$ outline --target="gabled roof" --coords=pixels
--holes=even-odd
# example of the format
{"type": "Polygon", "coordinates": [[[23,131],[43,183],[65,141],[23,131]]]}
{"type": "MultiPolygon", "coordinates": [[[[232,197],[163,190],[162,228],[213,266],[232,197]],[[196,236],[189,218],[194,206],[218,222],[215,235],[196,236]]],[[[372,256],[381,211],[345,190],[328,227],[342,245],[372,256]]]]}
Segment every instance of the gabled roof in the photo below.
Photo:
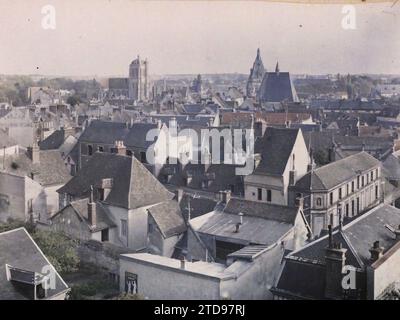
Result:
{"type": "Polygon", "coordinates": [[[363,172],[372,169],[380,164],[380,161],[376,159],[372,156],[365,152],[361,152],[328,164],[318,168],[308,173],[296,182],[296,187],[301,189],[308,190],[311,188],[314,190],[329,190],[345,182],[355,178],[359,175],[359,172],[363,172]]]}
{"type": "MultiPolygon", "coordinates": [[[[333,232],[333,242],[341,245],[347,250],[345,255],[346,259],[345,264],[353,266],[357,268],[363,268],[372,264],[369,251],[375,241],[379,241],[379,246],[384,248],[383,254],[388,253],[397,243],[394,233],[389,230],[386,225],[396,228],[400,223],[400,210],[392,206],[386,205],[381,205],[374,208],[347,224],[343,226],[341,231],[337,228],[333,232]]],[[[313,299],[324,299],[325,274],[325,253],[329,240],[329,236],[327,235],[290,254],[284,259],[286,260],[280,277],[277,283],[277,291],[293,296],[306,297],[313,299]]]]}
{"type": "Polygon", "coordinates": [[[289,72],[266,72],[262,81],[261,85],[259,89],[258,97],[261,102],[281,102],[285,101],[290,102],[294,102],[298,101],[298,97],[293,84],[290,77],[289,72]]]}
{"type": "Polygon", "coordinates": [[[68,287],[67,285],[56,271],[37,245],[28,233],[25,228],[20,228],[1,233],[0,234],[0,300],[24,300],[29,298],[17,290],[13,283],[7,280],[6,271],[6,264],[19,269],[25,270],[29,272],[43,275],[44,271],[44,268],[49,266],[55,273],[55,288],[48,289],[48,298],[52,297],[67,291],[68,287]]]}
{"type": "Polygon", "coordinates": [[[96,232],[100,231],[104,229],[116,227],[115,223],[110,219],[110,213],[108,209],[100,202],[95,202],[96,208],[96,214],[97,220],[95,228],[91,227],[88,216],[88,205],[89,199],[85,198],[75,201],[71,202],[68,206],[59,211],[49,219],[53,219],[64,212],[65,208],[71,207],[75,212],[83,223],[89,228],[91,232],[96,232]]]}
{"type": "Polygon", "coordinates": [[[64,186],[56,191],[60,193],[65,193],[77,198],[88,197],[90,190],[90,186],[98,187],[103,179],[112,179],[112,188],[109,195],[105,200],[105,203],[130,209],[132,209],[154,204],[172,199],[173,195],[134,157],[127,156],[109,153],[96,152],[75,176],[64,186]]]}
{"type": "Polygon", "coordinates": [[[267,127],[263,137],[256,140],[255,145],[255,153],[261,154],[261,160],[254,172],[264,174],[281,175],[284,171],[297,138],[300,131],[299,129],[286,129],[267,127]]]}
{"type": "MultiPolygon", "coordinates": [[[[34,173],[34,180],[39,182],[43,186],[62,184],[66,183],[71,177],[71,176],[63,162],[60,152],[56,150],[46,150],[44,151],[39,151],[39,156],[40,160],[39,163],[33,163],[30,157],[25,153],[21,153],[5,157],[5,171],[12,174],[31,177],[31,174],[34,173]]],[[[3,162],[3,157],[0,157],[0,161],[3,162]]]]}
{"type": "Polygon", "coordinates": [[[186,231],[186,225],[181,213],[178,203],[174,200],[170,200],[150,207],[148,211],[153,218],[162,234],[164,238],[168,238],[172,236],[181,234],[186,231]]]}

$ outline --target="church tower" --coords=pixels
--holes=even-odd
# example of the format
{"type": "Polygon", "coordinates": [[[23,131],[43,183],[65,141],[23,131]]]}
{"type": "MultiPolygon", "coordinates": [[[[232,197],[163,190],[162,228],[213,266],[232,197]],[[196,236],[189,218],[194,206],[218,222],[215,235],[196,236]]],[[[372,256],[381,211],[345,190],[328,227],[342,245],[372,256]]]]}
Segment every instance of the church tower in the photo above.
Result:
{"type": "Polygon", "coordinates": [[[148,97],[148,64],[147,59],[142,61],[138,55],[137,59],[133,60],[129,67],[129,76],[128,80],[129,92],[129,98],[138,101],[145,101],[148,97]]]}
{"type": "Polygon", "coordinates": [[[250,74],[247,82],[246,91],[247,97],[251,97],[254,98],[256,97],[263,78],[266,71],[263,64],[260,53],[260,49],[258,47],[257,52],[257,53],[253,66],[250,70],[250,74]]]}

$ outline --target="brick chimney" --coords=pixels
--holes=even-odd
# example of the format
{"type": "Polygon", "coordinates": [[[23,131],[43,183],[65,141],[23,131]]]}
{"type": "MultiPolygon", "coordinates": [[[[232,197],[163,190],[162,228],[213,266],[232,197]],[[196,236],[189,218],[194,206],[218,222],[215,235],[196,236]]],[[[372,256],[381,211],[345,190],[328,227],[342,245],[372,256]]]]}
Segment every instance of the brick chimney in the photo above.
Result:
{"type": "Polygon", "coordinates": [[[229,190],[225,190],[227,191],[221,191],[219,192],[220,200],[222,203],[227,204],[231,198],[231,191],[229,190]]]}
{"type": "Polygon", "coordinates": [[[124,142],[121,140],[117,140],[116,142],[115,140],[114,147],[112,149],[112,153],[115,153],[121,155],[126,155],[126,147],[124,146],[124,142]]]}
{"type": "Polygon", "coordinates": [[[326,266],[325,268],[326,272],[325,293],[325,297],[331,299],[341,299],[343,295],[342,280],[343,276],[342,272],[346,262],[346,258],[345,256],[347,249],[343,248],[342,247],[341,243],[333,243],[332,227],[330,224],[328,227],[329,237],[329,241],[327,249],[326,247],[325,258],[326,266]]]}
{"type": "Polygon", "coordinates": [[[32,146],[27,148],[28,154],[28,155],[32,161],[33,164],[36,164],[40,162],[40,150],[37,142],[35,138],[32,146]]]}
{"type": "Polygon", "coordinates": [[[370,258],[371,262],[374,262],[378,260],[383,254],[384,248],[380,246],[380,245],[379,241],[375,241],[370,249],[371,256],[370,258]]]}
{"type": "Polygon", "coordinates": [[[88,220],[91,226],[96,226],[97,222],[96,205],[95,201],[94,203],[93,192],[93,186],[91,186],[91,191],[89,200],[88,205],[88,220]]]}

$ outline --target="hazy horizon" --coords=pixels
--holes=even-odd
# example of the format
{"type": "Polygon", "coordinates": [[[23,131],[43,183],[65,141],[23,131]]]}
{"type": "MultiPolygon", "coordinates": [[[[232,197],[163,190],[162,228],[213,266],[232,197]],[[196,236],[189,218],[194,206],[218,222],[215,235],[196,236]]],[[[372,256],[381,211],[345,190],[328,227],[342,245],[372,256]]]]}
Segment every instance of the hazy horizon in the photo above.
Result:
{"type": "Polygon", "coordinates": [[[356,30],[343,30],[341,23],[344,16],[341,5],[318,5],[271,3],[260,1],[216,1],[169,1],[89,0],[51,1],[33,0],[28,3],[22,0],[1,0],[0,9],[2,13],[0,35],[2,46],[0,53],[0,74],[86,77],[127,76],[129,63],[138,55],[149,60],[150,74],[157,75],[225,74],[248,74],[254,60],[257,48],[261,50],[262,59],[267,70],[273,70],[277,60],[282,71],[289,71],[293,74],[334,74],[339,73],[400,75],[400,4],[392,7],[392,3],[356,5],[356,30]],[[56,10],[56,30],[44,30],[41,25],[42,16],[41,7],[47,4],[53,5],[56,10]]]}

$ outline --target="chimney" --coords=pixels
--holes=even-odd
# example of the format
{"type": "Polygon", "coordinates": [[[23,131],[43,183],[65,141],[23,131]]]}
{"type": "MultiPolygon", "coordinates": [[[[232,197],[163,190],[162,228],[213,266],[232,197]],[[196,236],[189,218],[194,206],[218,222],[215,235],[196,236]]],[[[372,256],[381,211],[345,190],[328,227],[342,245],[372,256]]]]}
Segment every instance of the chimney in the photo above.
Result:
{"type": "Polygon", "coordinates": [[[220,201],[225,204],[227,204],[229,201],[231,197],[231,191],[229,190],[225,190],[227,191],[220,191],[219,193],[220,197],[220,201]]]}
{"type": "Polygon", "coordinates": [[[27,148],[28,154],[28,155],[32,161],[33,164],[36,164],[40,162],[40,150],[36,140],[35,138],[32,146],[27,148]]]}
{"type": "Polygon", "coordinates": [[[370,260],[373,262],[377,261],[383,254],[384,248],[382,247],[380,247],[380,245],[379,241],[375,241],[369,251],[370,251],[371,255],[370,260]]]}
{"type": "Polygon", "coordinates": [[[90,189],[90,196],[88,204],[88,220],[91,226],[96,226],[97,221],[96,208],[96,203],[94,202],[93,193],[93,186],[91,186],[90,189]]]}
{"type": "Polygon", "coordinates": [[[332,226],[330,225],[328,226],[329,232],[329,243],[325,253],[325,259],[326,265],[325,270],[326,274],[325,291],[325,297],[332,299],[341,299],[343,295],[342,280],[343,276],[342,272],[346,262],[346,258],[345,256],[347,249],[343,248],[341,243],[334,243],[332,233],[332,226]]]}
{"type": "Polygon", "coordinates": [[[240,225],[244,224],[243,223],[243,218],[244,214],[242,212],[238,212],[240,213],[238,214],[240,219],[240,225]]]}
{"type": "Polygon", "coordinates": [[[180,203],[183,197],[184,191],[183,193],[183,189],[179,188],[176,192],[177,200],[178,203],[180,203]]]}
{"type": "Polygon", "coordinates": [[[185,263],[186,265],[185,257],[182,257],[180,261],[180,267],[183,271],[185,268],[185,263]]]}
{"type": "Polygon", "coordinates": [[[242,224],[238,223],[235,225],[235,231],[233,232],[238,233],[239,233],[240,225],[242,224]]]}
{"type": "Polygon", "coordinates": [[[300,197],[296,197],[295,202],[295,206],[298,208],[302,209],[304,204],[304,199],[301,195],[300,197]]]}
{"type": "Polygon", "coordinates": [[[121,140],[117,140],[116,142],[115,140],[114,147],[112,149],[112,153],[115,153],[119,155],[126,155],[126,147],[124,146],[124,142],[121,140]]]}

